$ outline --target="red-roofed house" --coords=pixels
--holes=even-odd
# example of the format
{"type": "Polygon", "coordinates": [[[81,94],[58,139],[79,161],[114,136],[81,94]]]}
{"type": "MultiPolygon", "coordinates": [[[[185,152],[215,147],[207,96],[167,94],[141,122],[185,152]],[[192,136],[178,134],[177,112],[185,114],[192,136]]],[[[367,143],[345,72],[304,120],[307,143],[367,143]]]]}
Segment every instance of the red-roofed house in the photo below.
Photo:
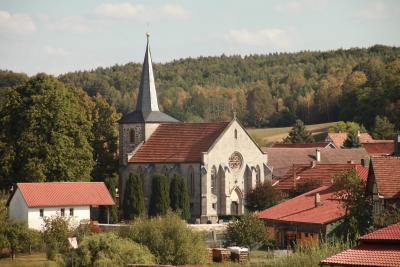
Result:
{"type": "Polygon", "coordinates": [[[277,148],[336,148],[334,144],[330,142],[322,142],[318,143],[301,143],[289,144],[279,143],[275,143],[270,147],[277,148]]]}
{"type": "Polygon", "coordinates": [[[332,185],[333,176],[341,174],[352,169],[355,169],[358,176],[363,180],[367,180],[368,172],[368,168],[361,166],[361,165],[349,163],[345,164],[324,164],[313,161],[309,164],[305,165],[293,165],[292,169],[288,171],[286,175],[279,179],[275,186],[283,193],[285,197],[289,196],[290,192],[301,186],[314,185],[314,188],[323,185],[328,186],[332,185]]]}
{"type": "Polygon", "coordinates": [[[111,206],[115,204],[108,190],[103,182],[45,182],[41,183],[17,183],[16,189],[8,202],[10,218],[27,222],[29,228],[41,230],[43,226],[43,218],[60,215],[70,217],[71,223],[77,225],[82,221],[91,219],[91,208],[101,206],[111,206]]]}
{"type": "Polygon", "coordinates": [[[178,175],[185,179],[190,195],[190,200],[192,220],[199,220],[204,223],[217,221],[219,215],[240,214],[244,213],[244,195],[258,183],[270,178],[271,172],[267,165],[267,156],[248,134],[235,117],[229,122],[191,123],[180,122],[159,110],[156,90],[153,73],[150,49],[148,40],[142,71],[141,81],[135,111],[129,113],[122,117],[119,123],[120,198],[123,202],[126,181],[131,173],[136,173],[142,178],[144,186],[144,194],[146,206],[148,206],[151,195],[151,186],[153,173],[161,173],[171,179],[174,175],[178,175]]]}
{"type": "MultiPolygon", "coordinates": [[[[344,143],[347,138],[348,133],[328,133],[327,137],[325,139],[326,142],[331,142],[338,148],[342,148],[344,143]]],[[[360,140],[361,143],[365,143],[371,141],[373,141],[373,138],[367,133],[362,133],[358,132],[358,136],[360,140]]]]}
{"type": "Polygon", "coordinates": [[[395,150],[395,144],[394,140],[373,140],[373,142],[370,142],[362,143],[362,145],[371,157],[372,156],[386,156],[393,155],[393,154],[395,150]]]}
{"type": "Polygon", "coordinates": [[[358,238],[360,243],[358,246],[351,248],[325,259],[320,262],[320,266],[338,267],[343,266],[373,266],[378,267],[382,266],[391,267],[396,267],[400,266],[400,223],[399,223],[383,228],[358,238]]]}
{"type": "Polygon", "coordinates": [[[300,245],[309,242],[317,241],[330,231],[331,226],[340,220],[345,216],[345,211],[336,197],[336,192],[329,186],[322,186],[318,188],[281,203],[258,213],[257,216],[265,221],[268,230],[274,234],[277,246],[284,248],[295,243],[300,245]]]}
{"type": "Polygon", "coordinates": [[[373,213],[377,215],[379,214],[390,205],[396,204],[400,205],[400,157],[394,156],[389,156],[385,157],[372,157],[369,172],[367,183],[367,194],[371,196],[374,204],[373,209],[373,213]]]}

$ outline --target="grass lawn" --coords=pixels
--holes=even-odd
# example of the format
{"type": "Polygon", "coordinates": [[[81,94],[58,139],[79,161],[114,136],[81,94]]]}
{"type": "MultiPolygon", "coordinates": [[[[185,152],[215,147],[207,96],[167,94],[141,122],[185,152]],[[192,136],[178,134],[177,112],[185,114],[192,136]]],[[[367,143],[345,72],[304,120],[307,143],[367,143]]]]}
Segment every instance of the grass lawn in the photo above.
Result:
{"type": "Polygon", "coordinates": [[[53,267],[57,266],[55,262],[53,261],[47,260],[46,255],[45,253],[34,253],[30,254],[17,254],[15,261],[10,258],[6,258],[0,259],[0,265],[1,267],[6,266],[21,266],[26,267],[24,266],[35,267],[40,267],[44,266],[53,267]]]}
{"type": "MultiPolygon", "coordinates": [[[[261,146],[265,146],[275,142],[280,142],[284,138],[285,138],[290,131],[292,127],[282,127],[278,128],[249,128],[247,129],[249,133],[261,146]]],[[[328,123],[317,124],[311,125],[307,125],[306,128],[309,131],[316,137],[318,137],[321,133],[328,131],[328,128],[334,126],[337,122],[330,122],[328,123]]],[[[317,138],[316,141],[322,141],[317,138]]]]}

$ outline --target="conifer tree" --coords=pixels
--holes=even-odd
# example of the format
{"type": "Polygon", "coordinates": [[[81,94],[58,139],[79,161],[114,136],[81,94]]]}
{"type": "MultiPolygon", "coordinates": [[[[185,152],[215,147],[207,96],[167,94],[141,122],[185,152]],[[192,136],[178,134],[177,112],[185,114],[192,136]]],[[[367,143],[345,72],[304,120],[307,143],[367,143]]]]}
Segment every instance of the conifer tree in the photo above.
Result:
{"type": "Polygon", "coordinates": [[[165,215],[169,208],[169,196],[168,181],[166,176],[159,174],[155,174],[153,175],[152,184],[152,191],[150,200],[149,211],[149,216],[165,215]]]}
{"type": "MultiPolygon", "coordinates": [[[[100,206],[99,211],[99,221],[100,221],[104,223],[110,222],[108,223],[117,223],[118,221],[118,212],[117,207],[118,206],[115,205],[111,206],[100,206]],[[108,214],[108,222],[107,219],[107,212],[108,214]]],[[[112,197],[115,202],[116,200],[116,194],[115,189],[117,186],[118,176],[115,172],[111,177],[106,178],[104,182],[112,197]]]]}
{"type": "Polygon", "coordinates": [[[145,211],[144,197],[142,183],[138,175],[131,173],[126,183],[124,198],[123,205],[123,211],[125,219],[131,220],[140,216],[144,215],[145,211]]]}
{"type": "Polygon", "coordinates": [[[187,185],[184,179],[181,179],[180,186],[180,191],[181,196],[179,206],[180,208],[182,213],[181,214],[182,219],[186,220],[186,221],[190,219],[191,216],[190,211],[190,199],[188,191],[187,185]]]}
{"type": "Polygon", "coordinates": [[[356,148],[361,147],[360,138],[359,140],[358,133],[354,131],[350,131],[347,136],[347,139],[344,141],[343,146],[346,148],[356,148]]]}
{"type": "Polygon", "coordinates": [[[308,132],[305,128],[304,123],[300,120],[296,120],[295,124],[289,133],[289,135],[282,142],[291,144],[298,143],[310,143],[314,142],[314,140],[310,132],[308,132]]]}
{"type": "Polygon", "coordinates": [[[181,210],[180,209],[180,204],[182,196],[181,187],[181,179],[178,175],[174,175],[173,179],[171,180],[170,187],[169,195],[170,199],[170,206],[173,211],[181,210]]]}

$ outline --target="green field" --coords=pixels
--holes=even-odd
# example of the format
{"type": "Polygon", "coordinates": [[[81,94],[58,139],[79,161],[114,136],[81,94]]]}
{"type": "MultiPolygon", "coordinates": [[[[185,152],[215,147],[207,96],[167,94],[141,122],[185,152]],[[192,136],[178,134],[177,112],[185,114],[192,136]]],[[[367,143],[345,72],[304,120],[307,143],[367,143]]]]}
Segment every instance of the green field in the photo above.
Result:
{"type": "Polygon", "coordinates": [[[16,258],[13,260],[10,258],[6,258],[0,259],[0,266],[3,267],[19,266],[24,267],[54,267],[58,265],[53,261],[47,260],[46,255],[45,253],[33,253],[31,254],[17,254],[16,258]]]}
{"type": "MultiPolygon", "coordinates": [[[[282,139],[286,137],[292,127],[281,127],[279,128],[248,128],[247,130],[249,133],[256,141],[260,146],[267,146],[274,142],[278,142],[282,141],[282,139]]],[[[337,122],[330,122],[328,123],[317,124],[311,125],[307,125],[306,128],[309,131],[315,136],[316,141],[322,141],[323,137],[320,135],[328,131],[328,128],[334,126],[337,122]]]]}

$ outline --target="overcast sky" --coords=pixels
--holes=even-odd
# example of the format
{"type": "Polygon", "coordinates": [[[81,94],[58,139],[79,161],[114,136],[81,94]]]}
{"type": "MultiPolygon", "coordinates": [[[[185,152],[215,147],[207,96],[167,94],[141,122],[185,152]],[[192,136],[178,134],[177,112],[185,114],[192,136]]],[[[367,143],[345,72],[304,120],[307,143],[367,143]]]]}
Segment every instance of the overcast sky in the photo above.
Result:
{"type": "Polygon", "coordinates": [[[325,50],[355,47],[366,47],[376,44],[400,46],[400,1],[307,0],[293,1],[241,0],[156,1],[42,0],[0,0],[0,69],[7,69],[32,75],[39,72],[58,74],[70,71],[92,69],[99,66],[103,67],[131,62],[142,62],[145,49],[145,31],[151,32],[151,42],[153,62],[165,62],[181,58],[227,54],[262,54],[274,52],[309,50],[325,50]]]}

